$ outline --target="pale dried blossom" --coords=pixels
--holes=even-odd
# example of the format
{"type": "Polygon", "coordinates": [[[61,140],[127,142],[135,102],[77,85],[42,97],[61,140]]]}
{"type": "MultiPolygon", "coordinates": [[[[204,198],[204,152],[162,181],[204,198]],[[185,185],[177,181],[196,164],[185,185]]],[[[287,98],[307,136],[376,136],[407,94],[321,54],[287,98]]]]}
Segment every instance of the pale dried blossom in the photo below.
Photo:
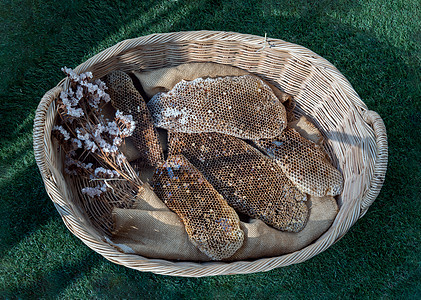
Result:
{"type": "Polygon", "coordinates": [[[82,147],[82,143],[79,139],[75,138],[73,138],[71,139],[74,150],[75,149],[83,148],[82,147]]]}
{"type": "Polygon", "coordinates": [[[99,79],[98,79],[94,81],[96,82],[95,83],[99,88],[100,90],[104,90],[108,89],[108,88],[105,83],[106,82],[104,82],[99,79]]]}
{"type": "Polygon", "coordinates": [[[78,118],[85,115],[84,114],[83,109],[79,107],[78,109],[77,105],[78,105],[80,100],[72,96],[74,95],[73,91],[69,90],[67,91],[62,91],[60,94],[60,98],[66,109],[67,114],[73,117],[78,118]]]}
{"type": "Polygon", "coordinates": [[[128,125],[135,126],[135,122],[133,120],[133,116],[131,115],[124,115],[123,113],[118,110],[117,110],[115,115],[117,119],[118,119],[124,123],[128,125]]]}
{"type": "Polygon", "coordinates": [[[61,99],[66,108],[66,113],[70,116],[77,118],[84,116],[84,112],[81,107],[77,107],[82,99],[85,98],[87,102],[90,106],[97,109],[101,101],[108,102],[110,101],[110,97],[105,91],[107,88],[105,84],[99,79],[92,83],[91,80],[93,78],[93,74],[90,72],[86,72],[78,75],[71,69],[63,66],[62,71],[66,73],[71,83],[69,87],[66,91],[62,91],[60,95],[60,99],[61,99]]]}
{"type": "Polygon", "coordinates": [[[76,99],[81,100],[83,97],[83,90],[82,86],[78,86],[76,90],[76,99]]]}
{"type": "Polygon", "coordinates": [[[79,76],[82,81],[84,81],[88,79],[92,79],[93,77],[93,76],[92,72],[86,72],[81,74],[79,75],[81,76],[79,76]]]}
{"type": "Polygon", "coordinates": [[[64,140],[66,140],[66,141],[70,139],[70,135],[69,132],[60,125],[57,125],[53,127],[53,130],[57,130],[58,131],[64,136],[64,140]]]}
{"type": "Polygon", "coordinates": [[[70,79],[75,82],[79,81],[79,76],[70,68],[64,67],[60,69],[62,70],[62,71],[67,74],[70,79]]]}
{"type": "Polygon", "coordinates": [[[118,154],[116,157],[116,162],[120,167],[126,160],[126,159],[125,155],[121,153],[122,154],[118,154]]]}
{"type": "Polygon", "coordinates": [[[117,136],[117,138],[116,136],[113,140],[113,145],[117,146],[121,145],[123,141],[122,138],[117,136]]]}
{"type": "Polygon", "coordinates": [[[118,110],[117,111],[115,115],[117,119],[125,125],[125,127],[122,131],[122,135],[125,136],[131,136],[136,126],[135,127],[135,122],[132,115],[123,115],[123,113],[118,110]]]}
{"type": "Polygon", "coordinates": [[[110,178],[119,177],[120,175],[117,171],[103,168],[104,167],[99,167],[95,169],[94,174],[97,178],[110,178]]]}
{"type": "MultiPolygon", "coordinates": [[[[126,158],[119,150],[118,146],[122,144],[124,138],[131,136],[135,128],[135,122],[131,115],[124,115],[121,111],[116,112],[114,120],[108,122],[101,114],[103,105],[111,100],[105,83],[99,79],[93,80],[93,74],[89,72],[78,74],[69,68],[63,66],[62,71],[66,73],[69,79],[69,87],[60,93],[58,100],[58,111],[61,116],[59,124],[52,129],[57,131],[62,145],[66,152],[65,169],[66,174],[87,176],[93,180],[105,180],[119,177],[124,174],[120,169],[126,158]],[[88,156],[99,162],[103,167],[94,167],[93,163],[85,163],[79,160],[82,156],[84,161],[88,156]],[[105,168],[108,164],[110,169],[105,168]],[[68,130],[63,127],[65,124],[68,130]]],[[[91,197],[99,197],[108,190],[106,182],[93,187],[84,187],[81,192],[91,197]]]]}
{"type": "Polygon", "coordinates": [[[82,193],[87,195],[92,198],[99,197],[103,194],[101,193],[107,192],[108,188],[106,184],[104,183],[102,184],[100,184],[95,187],[86,187],[81,189],[82,193]]]}
{"type": "Polygon", "coordinates": [[[117,136],[120,135],[121,132],[120,129],[115,121],[111,121],[113,122],[108,122],[107,127],[106,125],[106,130],[109,134],[113,136],[117,136]]]}
{"type": "Polygon", "coordinates": [[[88,171],[92,171],[93,163],[87,163],[87,164],[82,162],[78,160],[76,160],[70,157],[67,157],[65,161],[65,163],[67,166],[74,165],[78,167],[79,168],[84,169],[88,171]]]}
{"type": "Polygon", "coordinates": [[[93,172],[93,163],[84,163],[78,160],[73,158],[69,153],[65,158],[65,172],[70,175],[89,174],[93,172]]]}
{"type": "Polygon", "coordinates": [[[89,151],[94,152],[98,150],[98,147],[92,138],[91,134],[90,134],[84,129],[80,128],[76,128],[76,131],[77,137],[80,141],[84,143],[84,148],[89,151]]]}

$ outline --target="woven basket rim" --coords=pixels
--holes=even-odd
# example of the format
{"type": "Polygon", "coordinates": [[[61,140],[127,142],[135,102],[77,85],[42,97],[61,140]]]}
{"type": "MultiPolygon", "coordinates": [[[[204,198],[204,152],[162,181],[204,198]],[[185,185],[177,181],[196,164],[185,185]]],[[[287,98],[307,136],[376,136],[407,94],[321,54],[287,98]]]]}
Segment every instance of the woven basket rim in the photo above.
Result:
{"type": "Polygon", "coordinates": [[[279,52],[286,52],[294,58],[307,61],[328,76],[334,77],[334,82],[344,91],[361,119],[372,128],[375,137],[376,153],[373,175],[363,196],[358,202],[352,205],[350,211],[344,212],[345,221],[337,218],[329,230],[311,244],[300,250],[280,256],[246,261],[224,262],[178,262],[161,259],[150,259],[138,255],[121,253],[105,241],[88,223],[84,222],[77,208],[73,206],[65,190],[63,180],[55,169],[50,145],[52,124],[54,120],[52,102],[66,85],[66,80],[62,80],[57,86],[46,93],[39,104],[34,122],[34,149],[36,161],[40,170],[47,192],[54,203],[68,229],[85,243],[89,247],[99,253],[112,262],[142,271],[148,271],[159,274],[194,277],[235,274],[242,274],[266,271],[279,267],[302,262],[325,250],[341,238],[358,219],[364,215],[379,193],[383,183],[387,164],[387,140],[386,131],[383,121],[377,113],[370,111],[354,90],[346,78],[328,61],[307,48],[281,40],[240,33],[219,31],[184,31],[186,32],[159,33],[122,41],[94,56],[75,68],[76,72],[81,73],[89,70],[93,67],[131,49],[148,46],[153,48],[164,45],[182,45],[188,43],[235,43],[242,46],[256,48],[263,53],[275,54],[279,52]]]}

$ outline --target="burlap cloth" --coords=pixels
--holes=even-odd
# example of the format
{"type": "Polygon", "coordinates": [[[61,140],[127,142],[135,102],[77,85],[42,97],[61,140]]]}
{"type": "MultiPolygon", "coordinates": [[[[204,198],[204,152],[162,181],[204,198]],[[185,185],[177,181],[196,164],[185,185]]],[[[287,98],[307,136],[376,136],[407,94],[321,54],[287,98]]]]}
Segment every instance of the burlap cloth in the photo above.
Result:
{"type": "MultiPolygon", "coordinates": [[[[173,212],[167,208],[151,189],[148,183],[144,183],[137,196],[132,209],[114,208],[112,214],[114,222],[114,228],[111,239],[107,239],[109,243],[124,253],[135,253],[150,258],[158,258],[172,260],[199,261],[207,261],[211,259],[201,252],[191,243],[180,218],[173,212]]],[[[240,222],[241,228],[244,232],[245,236],[243,246],[227,261],[252,259],[277,256],[299,250],[311,243],[325,232],[332,224],[338,211],[338,207],[335,199],[329,196],[321,198],[309,196],[307,202],[310,213],[305,229],[298,233],[291,233],[279,231],[267,225],[260,220],[252,219],[248,222],[240,222]]],[[[180,80],[192,80],[199,77],[211,77],[248,74],[246,71],[229,66],[207,63],[195,63],[182,65],[172,68],[166,68],[148,72],[134,72],[148,96],[152,96],[157,92],[168,91],[180,80]]],[[[306,138],[320,144],[322,140],[319,131],[303,118],[290,124],[306,138]]],[[[272,86],[278,97],[284,102],[291,97],[272,86]]]]}
{"type": "MultiPolygon", "coordinates": [[[[146,183],[144,189],[138,196],[138,201],[134,209],[124,209],[114,208],[113,213],[115,227],[112,238],[113,244],[125,253],[135,253],[150,258],[162,258],[172,260],[205,261],[210,261],[209,257],[202,253],[191,243],[180,218],[163,204],[150,189],[146,183]]],[[[335,217],[338,209],[335,199],[331,197],[319,198],[311,196],[308,202],[310,210],[310,215],[305,228],[300,233],[289,233],[276,230],[259,220],[253,219],[248,223],[240,222],[240,226],[245,235],[243,246],[228,260],[243,260],[264,257],[270,257],[292,252],[301,249],[313,241],[329,228],[335,217]]]]}

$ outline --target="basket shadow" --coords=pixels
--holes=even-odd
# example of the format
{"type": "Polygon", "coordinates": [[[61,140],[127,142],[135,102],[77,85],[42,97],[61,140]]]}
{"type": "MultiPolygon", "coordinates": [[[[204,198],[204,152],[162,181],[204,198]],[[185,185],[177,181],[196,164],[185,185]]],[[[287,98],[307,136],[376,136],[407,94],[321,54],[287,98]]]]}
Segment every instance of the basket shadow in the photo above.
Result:
{"type": "Polygon", "coordinates": [[[7,297],[29,298],[33,299],[38,298],[53,298],[59,296],[62,291],[76,281],[83,274],[89,273],[96,266],[101,263],[101,256],[90,253],[82,258],[76,263],[63,263],[60,267],[52,271],[42,273],[33,284],[22,284],[18,288],[3,292],[3,296],[7,297]]]}
{"type": "Polygon", "coordinates": [[[0,239],[2,242],[0,246],[0,257],[1,257],[27,236],[43,225],[47,224],[52,218],[60,218],[52,203],[46,194],[42,180],[39,175],[39,171],[35,163],[33,163],[23,170],[17,172],[11,176],[9,180],[1,184],[0,187],[4,192],[0,206],[1,227],[8,229],[0,231],[0,239]]]}
{"type": "MultiPolygon", "coordinates": [[[[14,173],[9,179],[3,179],[0,187],[4,192],[1,198],[8,200],[8,204],[2,201],[3,226],[13,229],[3,231],[1,235],[2,243],[0,247],[0,256],[26,236],[51,219],[58,216],[47,194],[35,163],[31,164],[27,169],[19,171],[11,170],[13,163],[19,163],[20,158],[32,151],[32,144],[27,144],[22,148],[12,151],[7,150],[18,145],[21,135],[32,131],[32,113],[36,108],[43,93],[54,85],[63,77],[59,71],[62,66],[77,63],[84,55],[88,55],[89,51],[78,45],[83,44],[110,46],[117,41],[107,38],[114,35],[114,39],[122,40],[122,34],[127,38],[137,36],[134,32],[121,31],[122,26],[129,25],[139,31],[143,32],[155,22],[154,18],[149,18],[140,26],[136,26],[136,14],[116,21],[112,13],[106,13],[109,9],[118,11],[118,15],[125,15],[123,10],[119,7],[111,8],[104,3],[93,4],[88,2],[73,4],[61,8],[65,11],[51,10],[47,9],[50,15],[43,18],[51,17],[55,14],[67,14],[66,17],[72,18],[72,24],[86,24],[86,16],[91,14],[88,5],[96,7],[99,13],[111,16],[101,20],[115,30],[106,30],[95,26],[87,27],[82,31],[73,31],[72,26],[55,27],[48,22],[31,24],[30,28],[37,28],[33,31],[44,33],[37,38],[43,46],[36,50],[41,61],[29,54],[25,59],[25,69],[19,69],[19,65],[14,66],[15,70],[5,84],[7,93],[1,94],[2,109],[0,113],[1,141],[1,147],[4,151],[1,157],[1,167],[14,173]],[[69,42],[69,29],[72,33],[72,39],[78,43],[69,42]],[[73,12],[77,10],[79,4],[80,15],[73,12]],[[30,74],[30,76],[17,76],[17,74],[30,74]],[[26,99],[22,107],[22,98],[26,99]],[[62,47],[63,43],[69,47],[62,47]]],[[[153,15],[154,11],[158,9],[162,3],[153,1],[142,1],[141,5],[136,4],[136,8],[146,15],[153,15]]],[[[163,20],[172,11],[176,11],[177,2],[167,4],[164,9],[159,11],[160,16],[163,20]]],[[[51,3],[45,2],[41,5],[48,7],[51,3]]]]}

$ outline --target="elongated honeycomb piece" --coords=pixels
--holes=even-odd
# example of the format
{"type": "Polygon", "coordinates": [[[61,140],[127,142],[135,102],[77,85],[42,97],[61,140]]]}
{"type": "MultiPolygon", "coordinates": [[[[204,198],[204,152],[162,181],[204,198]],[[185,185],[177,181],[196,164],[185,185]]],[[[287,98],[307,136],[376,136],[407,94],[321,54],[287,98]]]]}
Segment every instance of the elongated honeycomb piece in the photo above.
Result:
{"type": "Polygon", "coordinates": [[[256,145],[270,156],[274,158],[288,178],[303,192],[313,196],[322,197],[326,195],[335,196],[341,193],[343,186],[343,179],[342,175],[329,161],[326,154],[320,146],[302,137],[295,129],[287,127],[280,136],[273,139],[263,139],[255,142],[256,145]]]}
{"type": "Polygon", "coordinates": [[[297,232],[304,228],[308,214],[308,209],[304,201],[307,199],[305,194],[299,191],[283,173],[280,167],[271,159],[265,156],[256,149],[236,137],[217,133],[192,134],[169,132],[169,150],[172,155],[182,154],[197,168],[234,209],[251,217],[256,218],[277,229],[285,231],[297,232]]]}
{"type": "Polygon", "coordinates": [[[264,138],[271,138],[279,135],[286,126],[286,110],[269,86],[256,76],[250,75],[244,75],[204,79],[200,78],[190,81],[182,81],[175,85],[173,89],[166,93],[158,93],[147,103],[153,117],[155,126],[169,130],[188,133],[217,132],[232,135],[240,138],[254,140],[264,138]]]}
{"type": "Polygon", "coordinates": [[[234,209],[229,206],[224,199],[192,164],[182,155],[169,156],[167,161],[157,167],[157,170],[152,179],[153,188],[158,197],[172,210],[180,217],[185,226],[186,231],[192,243],[213,260],[219,260],[231,257],[243,244],[244,237],[244,233],[240,228],[240,223],[239,218],[234,209]]]}
{"type": "Polygon", "coordinates": [[[119,110],[125,115],[130,114],[136,122],[136,126],[131,138],[135,146],[139,152],[140,159],[146,166],[154,166],[163,161],[163,152],[160,145],[157,132],[153,125],[153,121],[145,102],[143,98],[134,85],[129,75],[121,71],[114,71],[106,76],[105,81],[111,98],[111,102],[114,107],[119,110]]]}

